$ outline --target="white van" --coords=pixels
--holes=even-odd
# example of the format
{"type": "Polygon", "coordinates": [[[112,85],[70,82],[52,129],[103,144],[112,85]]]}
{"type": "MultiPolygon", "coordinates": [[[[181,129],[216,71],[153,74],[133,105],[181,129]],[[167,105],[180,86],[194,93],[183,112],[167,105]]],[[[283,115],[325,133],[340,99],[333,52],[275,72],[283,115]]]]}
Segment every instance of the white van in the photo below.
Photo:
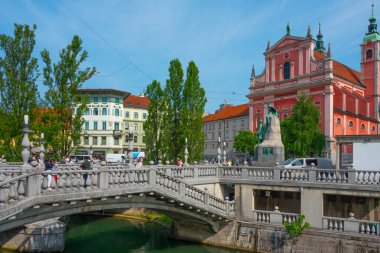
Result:
{"type": "Polygon", "coordinates": [[[126,157],[126,155],[124,154],[106,154],[106,162],[109,163],[123,163],[125,161],[126,157]]]}
{"type": "Polygon", "coordinates": [[[317,168],[324,169],[333,169],[332,161],[330,159],[324,158],[292,158],[280,163],[279,166],[281,168],[303,168],[312,167],[313,165],[317,168]]]}

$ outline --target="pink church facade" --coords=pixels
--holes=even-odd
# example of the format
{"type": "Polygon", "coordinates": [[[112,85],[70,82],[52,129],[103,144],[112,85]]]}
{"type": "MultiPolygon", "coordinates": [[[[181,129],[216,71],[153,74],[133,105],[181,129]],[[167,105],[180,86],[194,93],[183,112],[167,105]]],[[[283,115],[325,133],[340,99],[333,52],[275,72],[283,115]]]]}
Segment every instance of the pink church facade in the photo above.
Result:
{"type": "MultiPolygon", "coordinates": [[[[336,151],[335,135],[373,135],[379,133],[379,99],[380,87],[379,80],[380,66],[379,62],[380,44],[380,37],[377,31],[376,19],[371,15],[370,24],[361,46],[361,71],[359,72],[337,61],[333,60],[330,46],[325,50],[320,29],[316,41],[312,36],[309,28],[306,37],[290,36],[290,28],[287,26],[287,34],[272,46],[268,43],[265,53],[265,69],[261,74],[256,75],[253,67],[250,81],[249,108],[249,126],[251,131],[257,132],[260,120],[264,121],[267,110],[265,105],[270,104],[278,110],[280,121],[292,114],[292,107],[297,101],[297,97],[303,93],[310,95],[316,106],[320,110],[321,122],[321,128],[326,140],[325,156],[335,161],[336,151]]],[[[346,150],[342,152],[350,152],[346,150]]]]}

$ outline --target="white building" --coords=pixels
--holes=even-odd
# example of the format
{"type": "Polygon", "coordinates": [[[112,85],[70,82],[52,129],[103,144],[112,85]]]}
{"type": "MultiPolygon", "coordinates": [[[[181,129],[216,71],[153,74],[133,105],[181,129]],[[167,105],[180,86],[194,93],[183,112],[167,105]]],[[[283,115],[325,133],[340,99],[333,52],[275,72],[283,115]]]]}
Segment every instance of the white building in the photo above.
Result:
{"type": "Polygon", "coordinates": [[[85,134],[80,144],[87,150],[92,152],[93,156],[97,156],[100,158],[104,158],[107,153],[123,153],[123,136],[127,134],[122,130],[124,129],[123,120],[124,111],[123,104],[124,99],[128,97],[131,93],[118,90],[110,89],[78,89],[77,94],[87,95],[89,100],[88,104],[83,117],[85,121],[83,128],[85,134]]]}

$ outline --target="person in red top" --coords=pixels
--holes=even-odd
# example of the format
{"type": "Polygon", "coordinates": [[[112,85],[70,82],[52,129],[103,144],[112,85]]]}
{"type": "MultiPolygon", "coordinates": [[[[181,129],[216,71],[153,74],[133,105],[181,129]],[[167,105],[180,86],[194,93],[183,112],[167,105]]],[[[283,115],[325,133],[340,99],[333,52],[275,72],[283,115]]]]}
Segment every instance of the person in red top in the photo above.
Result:
{"type": "Polygon", "coordinates": [[[182,161],[178,156],[177,161],[177,165],[178,167],[182,167],[182,161]]]}

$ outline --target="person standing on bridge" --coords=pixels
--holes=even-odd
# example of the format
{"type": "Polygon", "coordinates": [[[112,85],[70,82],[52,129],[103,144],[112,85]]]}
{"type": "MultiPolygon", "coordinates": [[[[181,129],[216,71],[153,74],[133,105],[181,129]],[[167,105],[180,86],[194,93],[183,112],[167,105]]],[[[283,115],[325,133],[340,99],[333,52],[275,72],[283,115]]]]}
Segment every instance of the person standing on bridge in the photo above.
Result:
{"type": "Polygon", "coordinates": [[[143,164],[143,158],[141,157],[140,156],[137,160],[137,162],[135,166],[137,168],[142,168],[143,164]]]}
{"type": "MultiPolygon", "coordinates": [[[[89,162],[89,158],[87,157],[85,157],[83,162],[80,167],[83,170],[91,170],[91,163],[89,162]]],[[[88,173],[84,173],[83,175],[84,183],[84,188],[88,187],[86,182],[88,177],[88,173]]]]}

